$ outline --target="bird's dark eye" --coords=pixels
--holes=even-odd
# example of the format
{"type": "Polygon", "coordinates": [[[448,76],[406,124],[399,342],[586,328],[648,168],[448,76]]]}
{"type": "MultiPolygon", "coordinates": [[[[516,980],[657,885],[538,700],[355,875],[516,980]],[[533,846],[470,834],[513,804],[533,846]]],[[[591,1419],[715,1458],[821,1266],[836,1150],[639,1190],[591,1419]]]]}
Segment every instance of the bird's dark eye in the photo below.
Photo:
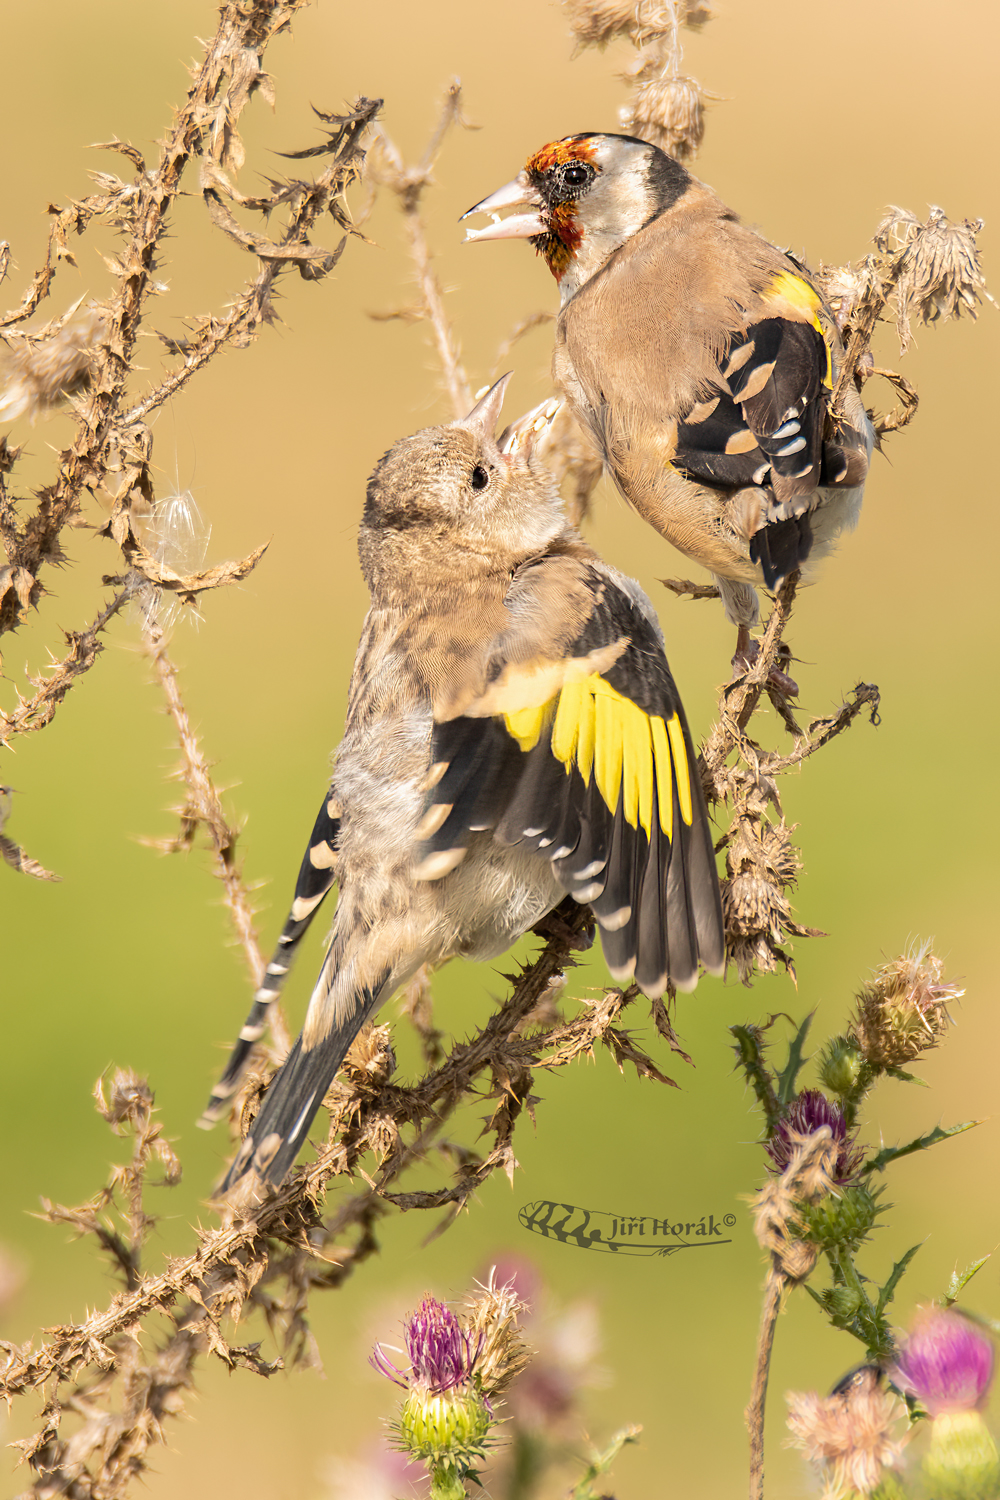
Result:
{"type": "Polygon", "coordinates": [[[490,477],[489,472],[483,465],[476,465],[472,472],[471,479],[472,488],[476,491],[481,491],[488,485],[490,477]]]}
{"type": "Polygon", "coordinates": [[[591,172],[587,166],[579,164],[570,164],[564,169],[563,178],[565,184],[569,186],[580,186],[588,182],[591,172]]]}

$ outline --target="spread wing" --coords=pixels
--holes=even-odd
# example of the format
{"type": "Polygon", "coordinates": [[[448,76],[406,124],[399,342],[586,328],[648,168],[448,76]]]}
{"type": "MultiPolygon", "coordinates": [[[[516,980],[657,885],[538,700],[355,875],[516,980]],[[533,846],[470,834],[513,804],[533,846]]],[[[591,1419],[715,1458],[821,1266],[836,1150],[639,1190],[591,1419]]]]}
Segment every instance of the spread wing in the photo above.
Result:
{"type": "MultiPolygon", "coordinates": [[[[577,901],[590,903],[600,926],[606,961],[615,979],[634,978],[648,995],[662,994],[669,980],[680,989],[695,985],[699,962],[718,974],[725,958],[721,906],[712,839],[689,731],[656,627],[623,580],[597,564],[586,564],[581,577],[592,601],[589,614],[566,650],[512,663],[504,637],[493,643],[484,666],[484,691],[458,714],[434,723],[431,770],[417,878],[438,878],[457,865],[475,835],[490,830],[497,841],[547,855],[559,882],[577,901]]],[[[516,609],[518,593],[539,587],[548,558],[516,576],[509,601],[516,609]]]]}

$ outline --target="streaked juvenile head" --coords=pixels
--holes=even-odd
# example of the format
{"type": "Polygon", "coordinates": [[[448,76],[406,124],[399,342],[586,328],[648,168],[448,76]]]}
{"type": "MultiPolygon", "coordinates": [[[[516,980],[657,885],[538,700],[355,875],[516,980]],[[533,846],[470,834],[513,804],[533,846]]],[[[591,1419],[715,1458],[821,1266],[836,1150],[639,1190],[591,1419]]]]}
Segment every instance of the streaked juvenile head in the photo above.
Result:
{"type": "Polygon", "coordinates": [[[455,578],[508,566],[540,550],[566,526],[555,481],[534,456],[530,440],[510,451],[494,437],[508,376],[504,377],[481,399],[467,417],[445,426],[430,427],[397,442],[380,460],[369,479],[359,542],[363,570],[371,588],[389,573],[425,576],[445,569],[455,578]]]}
{"type": "Polygon", "coordinates": [[[517,178],[475,205],[463,218],[480,211],[494,214],[494,223],[481,230],[468,230],[468,240],[528,238],[546,260],[560,286],[563,303],[594,275],[620,245],[685,194],[692,180],[685,168],[657,147],[634,137],[584,132],[547,144],[533,154],[517,178]],[[523,204],[535,211],[500,219],[499,210],[523,204]]]}

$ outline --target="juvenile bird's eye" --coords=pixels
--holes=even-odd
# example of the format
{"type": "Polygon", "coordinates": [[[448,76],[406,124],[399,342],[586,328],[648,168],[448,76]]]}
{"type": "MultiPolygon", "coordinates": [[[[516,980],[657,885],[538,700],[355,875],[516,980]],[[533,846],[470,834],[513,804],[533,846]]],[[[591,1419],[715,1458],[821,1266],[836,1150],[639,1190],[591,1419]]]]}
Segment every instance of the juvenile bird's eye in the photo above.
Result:
{"type": "Polygon", "coordinates": [[[476,465],[472,472],[471,479],[472,488],[477,491],[483,490],[489,484],[489,471],[482,465],[476,465]]]}

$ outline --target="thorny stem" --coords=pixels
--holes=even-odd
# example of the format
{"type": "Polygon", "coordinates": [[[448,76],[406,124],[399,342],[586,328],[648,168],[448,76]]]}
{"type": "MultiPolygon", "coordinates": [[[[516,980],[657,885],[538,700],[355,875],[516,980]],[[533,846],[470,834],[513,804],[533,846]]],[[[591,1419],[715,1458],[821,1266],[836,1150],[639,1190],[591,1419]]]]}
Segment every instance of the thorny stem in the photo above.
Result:
{"type": "MultiPolygon", "coordinates": [[[[187,790],[179,835],[166,846],[172,852],[191,847],[200,824],[206,831],[212,851],[216,874],[225,888],[226,903],[255,988],[262,983],[267,962],[257,939],[253,908],[236,859],[237,830],[229,825],[206,760],[190,722],[180,690],[177,670],[168,652],[165,635],[156,611],[151,589],[143,600],[143,632],[148,654],[177,733],[182,757],[181,774],[187,790]]],[[[282,1051],[288,1048],[289,1036],[279,1007],[274,1006],[271,1022],[275,1043],[282,1051]]]]}
{"type": "Polygon", "coordinates": [[[763,1301],[751,1398],[745,1412],[745,1418],[750,1438],[750,1471],[749,1494],[750,1500],[764,1500],[764,1415],[771,1357],[776,1326],[780,1310],[785,1279],[777,1264],[773,1264],[766,1281],[763,1301]]]}
{"type": "Polygon", "coordinates": [[[58,707],[77,679],[92,667],[104,646],[97,638],[110,621],[135,594],[131,583],[119,591],[88,627],[81,632],[65,631],[70,648],[65,657],[57,663],[48,677],[32,679],[38,690],[31,699],[22,701],[11,715],[0,713],[0,744],[4,744],[13,734],[36,731],[50,722],[58,707]]]}
{"type": "Polygon", "coordinates": [[[471,389],[444,306],[441,286],[432,268],[432,259],[420,210],[422,194],[431,181],[431,173],[449,128],[455,123],[462,123],[460,86],[456,82],[449,88],[440,116],[422,160],[416,167],[408,168],[403,161],[400,151],[383,130],[378,132],[390,170],[381,178],[399,200],[420,295],[419,316],[430,323],[435,347],[455,418],[466,416],[472,404],[471,389]]]}
{"type": "MultiPolygon", "coordinates": [[[[358,1263],[379,1248],[370,1232],[388,1185],[412,1160],[414,1149],[398,1145],[371,1188],[348,1197],[322,1231],[320,1248],[315,1207],[332,1177],[356,1170],[366,1152],[379,1148],[387,1134],[432,1115],[434,1132],[470,1093],[477,1073],[491,1065],[503,1077],[508,1049],[513,1045],[539,1055],[547,1045],[549,1032],[524,1040],[514,1034],[557,973],[569,964],[574,946],[590,915],[581,907],[578,928],[551,938],[533,963],[524,969],[506,1003],[494,1014],[473,1041],[457,1049],[442,1066],[410,1090],[391,1086],[375,1091],[342,1083],[333,1097],[333,1141],[276,1193],[217,1230],[202,1231],[197,1251],[172,1261],[165,1273],[144,1277],[135,1290],[115,1297],[108,1308],[80,1324],[59,1328],[36,1352],[7,1345],[7,1366],[0,1380],[0,1396],[11,1398],[54,1378],[65,1380],[84,1363],[114,1363],[108,1343],[134,1329],[153,1313],[166,1311],[185,1295],[192,1298],[212,1328],[230,1310],[236,1315],[275,1255],[274,1239],[297,1252],[327,1260],[326,1286],[340,1283],[358,1263]],[[336,1242],[351,1227],[360,1231],[354,1246],[336,1242]]],[[[506,1163],[507,1154],[495,1151],[461,1186],[463,1202],[495,1167],[506,1163]]],[[[588,1011],[576,1019],[582,1046],[594,1041],[588,1011]]]]}
{"type": "MultiPolygon", "coordinates": [[[[224,320],[213,322],[196,344],[184,348],[184,363],[120,417],[123,426],[144,418],[179,390],[227,344],[246,340],[254,334],[262,321],[270,315],[270,298],[275,280],[287,265],[281,260],[262,256],[260,272],[235,302],[224,320]]],[[[317,220],[343,188],[358,152],[358,140],[375,116],[380,101],[359,100],[355,116],[346,123],[332,163],[317,181],[309,186],[289,219],[279,244],[283,247],[301,246],[317,220]]],[[[346,238],[330,257],[331,269],[346,242],[346,238]]]]}

